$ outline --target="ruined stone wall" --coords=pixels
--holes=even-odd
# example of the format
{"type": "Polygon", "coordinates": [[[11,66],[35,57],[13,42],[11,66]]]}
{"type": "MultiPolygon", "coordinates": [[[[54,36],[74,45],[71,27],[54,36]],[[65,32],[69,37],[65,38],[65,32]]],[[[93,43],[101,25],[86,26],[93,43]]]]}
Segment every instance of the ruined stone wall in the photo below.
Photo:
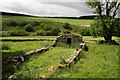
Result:
{"type": "Polygon", "coordinates": [[[81,42],[82,40],[82,36],[80,36],[72,34],[66,34],[62,35],[57,38],[57,42],[62,42],[67,43],[67,39],[70,38],[71,39],[71,43],[77,42],[81,42]]]}

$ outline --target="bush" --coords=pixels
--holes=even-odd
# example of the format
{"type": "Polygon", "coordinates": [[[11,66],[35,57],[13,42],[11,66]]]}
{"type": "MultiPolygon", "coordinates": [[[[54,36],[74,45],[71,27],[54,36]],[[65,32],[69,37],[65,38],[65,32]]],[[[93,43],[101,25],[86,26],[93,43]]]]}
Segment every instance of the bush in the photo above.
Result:
{"type": "Polygon", "coordinates": [[[42,29],[45,25],[44,23],[43,23],[39,25],[41,26],[42,29]]]}
{"type": "Polygon", "coordinates": [[[1,37],[6,37],[11,35],[6,31],[1,31],[0,34],[1,37]]]}
{"type": "Polygon", "coordinates": [[[64,28],[68,30],[72,30],[72,29],[69,24],[70,23],[65,22],[63,25],[64,28]]]}
{"type": "Polygon", "coordinates": [[[28,22],[24,20],[21,19],[17,22],[18,26],[23,26],[23,27],[28,24],[28,22]]]}
{"type": "Polygon", "coordinates": [[[43,28],[43,30],[47,31],[52,29],[52,27],[45,25],[43,28]]]}
{"type": "Polygon", "coordinates": [[[43,30],[38,30],[40,31],[36,31],[36,35],[39,36],[44,36],[45,35],[45,31],[43,30]]]}
{"type": "Polygon", "coordinates": [[[12,18],[11,20],[9,20],[6,22],[7,26],[12,26],[13,27],[17,26],[16,20],[15,22],[12,18]]]}
{"type": "Polygon", "coordinates": [[[82,28],[79,30],[79,34],[83,35],[84,36],[90,36],[90,28],[82,28]]]}
{"type": "Polygon", "coordinates": [[[61,32],[57,27],[56,29],[52,29],[51,31],[51,35],[56,36],[61,32]]]}
{"type": "Polygon", "coordinates": [[[2,46],[2,50],[7,50],[11,48],[7,45],[7,44],[3,44],[2,46]]]}
{"type": "Polygon", "coordinates": [[[29,24],[33,25],[31,26],[36,26],[40,25],[39,22],[35,21],[31,21],[29,24]]]}
{"type": "Polygon", "coordinates": [[[64,32],[65,34],[69,34],[72,33],[68,30],[65,30],[64,32]]]}
{"type": "Polygon", "coordinates": [[[21,30],[19,31],[11,31],[7,33],[11,36],[28,36],[30,34],[28,32],[21,30]]]}
{"type": "Polygon", "coordinates": [[[34,32],[33,26],[31,24],[27,24],[25,27],[25,30],[29,32],[34,32]]]}
{"type": "Polygon", "coordinates": [[[57,36],[60,32],[60,30],[58,29],[53,29],[51,30],[47,30],[49,31],[42,30],[36,31],[36,35],[39,36],[37,35],[46,36],[57,36]]]}

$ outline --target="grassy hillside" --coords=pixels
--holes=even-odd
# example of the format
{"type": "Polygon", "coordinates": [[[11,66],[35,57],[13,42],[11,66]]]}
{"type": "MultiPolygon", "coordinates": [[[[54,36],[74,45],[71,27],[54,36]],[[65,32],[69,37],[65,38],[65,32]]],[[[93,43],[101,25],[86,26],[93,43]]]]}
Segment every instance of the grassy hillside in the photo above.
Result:
{"type": "MultiPolygon", "coordinates": [[[[70,23],[71,24],[75,24],[73,25],[78,24],[85,25],[89,25],[92,21],[93,20],[83,19],[72,19],[58,18],[48,18],[36,17],[32,17],[18,16],[11,16],[3,15],[2,19],[3,23],[2,21],[3,31],[5,30],[15,30],[22,29],[24,28],[20,26],[20,23],[23,24],[26,24],[27,20],[28,22],[31,21],[38,21],[40,23],[44,23],[50,26],[54,27],[61,28],[62,24],[62,23],[66,22],[70,23]],[[12,21],[18,23],[18,25],[12,26],[11,26],[7,29],[7,25],[5,25],[11,22],[12,21]],[[59,23],[60,21],[61,23],[59,23]]],[[[73,30],[75,30],[77,26],[76,26],[71,25],[72,28],[73,26],[73,30]]],[[[37,26],[38,27],[41,25],[37,26]]],[[[26,25],[22,25],[24,26],[26,25]]],[[[81,25],[77,25],[79,26],[81,25]]]]}
{"type": "Polygon", "coordinates": [[[37,18],[35,19],[46,20],[54,22],[61,22],[62,23],[67,22],[71,24],[75,24],[73,25],[77,24],[86,25],[90,25],[90,23],[94,20],[88,19],[69,19],[61,18],[63,19],[59,18],[37,18]]]}
{"type": "MultiPolygon", "coordinates": [[[[26,31],[26,30],[26,26],[31,26],[33,31],[27,31],[28,32],[31,33],[28,35],[30,35],[34,35],[37,31],[42,30],[43,30],[44,26],[51,27],[51,30],[48,31],[51,31],[53,29],[59,29],[61,33],[60,33],[57,35],[64,33],[66,31],[68,31],[72,33],[77,33],[78,31],[82,26],[79,26],[71,24],[69,25],[71,28],[72,29],[68,30],[63,27],[64,24],[63,23],[59,23],[47,20],[48,19],[43,20],[45,19],[39,19],[35,17],[29,18],[31,17],[19,17],[21,18],[17,17],[9,17],[7,18],[2,18],[2,31],[14,31],[12,32],[17,31],[21,31],[19,30],[24,31],[26,31]]],[[[27,36],[28,34],[25,32],[23,33],[26,33],[27,36]]],[[[52,34],[54,33],[53,31],[52,34]]],[[[5,34],[4,32],[3,34],[5,34]]],[[[6,34],[8,34],[7,32],[6,34]]],[[[18,32],[17,34],[19,34],[18,32]]]]}

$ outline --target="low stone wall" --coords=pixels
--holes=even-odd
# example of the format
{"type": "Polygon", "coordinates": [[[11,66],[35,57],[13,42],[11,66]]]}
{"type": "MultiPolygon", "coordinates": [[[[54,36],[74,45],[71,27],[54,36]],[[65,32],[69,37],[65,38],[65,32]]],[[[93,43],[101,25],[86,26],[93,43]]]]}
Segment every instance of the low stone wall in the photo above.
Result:
{"type": "Polygon", "coordinates": [[[52,41],[54,42],[50,45],[53,47],[55,47],[56,43],[56,41],[52,41]]]}
{"type": "Polygon", "coordinates": [[[61,64],[56,65],[58,66],[52,66],[48,69],[44,75],[37,77],[35,77],[35,79],[42,78],[47,78],[51,76],[52,76],[52,75],[58,68],[69,67],[69,68],[73,65],[71,64],[76,64],[77,61],[80,60],[81,56],[82,58],[82,50],[84,50],[86,46],[86,43],[81,43],[80,45],[80,49],[77,49],[72,55],[71,54],[69,58],[65,60],[65,63],[61,64]]]}
{"type": "Polygon", "coordinates": [[[77,35],[73,34],[62,34],[64,35],[60,35],[57,39],[56,41],[59,42],[67,43],[69,39],[70,43],[78,42],[82,42],[83,40],[82,41],[82,36],[77,35]]]}
{"type": "MultiPolygon", "coordinates": [[[[16,56],[12,58],[8,58],[7,61],[8,62],[16,63],[16,66],[18,66],[20,62],[23,62],[29,59],[30,57],[31,56],[39,53],[40,54],[49,50],[49,47],[43,47],[43,48],[35,50],[36,51],[32,51],[28,52],[23,56],[19,55],[21,56],[16,56]]],[[[12,74],[12,75],[8,77],[8,79],[12,79],[13,77],[16,73],[12,74]]]]}
{"type": "Polygon", "coordinates": [[[24,54],[26,55],[21,56],[21,55],[13,57],[14,58],[9,58],[5,61],[10,62],[16,63],[19,62],[23,62],[28,59],[31,57],[29,56],[39,53],[40,54],[50,49],[48,48],[50,47],[43,47],[43,48],[35,50],[36,51],[31,51],[24,54]]]}

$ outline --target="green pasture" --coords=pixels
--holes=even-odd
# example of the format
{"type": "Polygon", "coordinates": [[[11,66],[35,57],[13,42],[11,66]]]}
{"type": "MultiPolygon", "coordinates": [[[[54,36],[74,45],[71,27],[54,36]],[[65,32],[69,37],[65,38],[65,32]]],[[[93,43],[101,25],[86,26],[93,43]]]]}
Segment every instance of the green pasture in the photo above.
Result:
{"type": "Polygon", "coordinates": [[[20,16],[4,16],[3,18],[7,19],[8,18],[12,18],[10,17],[15,18],[22,18],[33,19],[37,19],[42,21],[46,21],[57,22],[61,22],[62,23],[67,22],[71,24],[77,24],[90,25],[90,22],[91,24],[93,20],[91,19],[73,19],[59,18],[54,18],[40,17],[34,17],[20,16]]]}
{"type": "Polygon", "coordinates": [[[59,36],[12,36],[10,37],[0,37],[3,39],[44,39],[57,40],[55,39],[59,36]]]}
{"type": "MultiPolygon", "coordinates": [[[[104,37],[99,37],[95,38],[91,36],[83,36],[83,40],[104,40],[104,37]]],[[[117,40],[120,39],[119,37],[117,37],[113,36],[112,38],[113,40],[117,40]]]]}
{"type": "Polygon", "coordinates": [[[20,78],[33,78],[43,76],[46,72],[44,71],[48,71],[46,70],[52,66],[55,66],[59,64],[62,60],[62,59],[66,59],[70,57],[69,56],[76,50],[74,48],[64,47],[65,48],[61,47],[56,47],[52,49],[51,49],[43,54],[39,55],[35,55],[31,57],[28,61],[23,63],[22,65],[21,63],[20,69],[16,71],[16,75],[13,77],[17,78],[15,77],[20,78]]]}
{"type": "Polygon", "coordinates": [[[82,52],[84,53],[84,54],[80,60],[74,65],[69,69],[70,68],[66,68],[55,70],[57,71],[53,74],[52,78],[118,78],[118,45],[108,45],[104,44],[100,45],[102,44],[92,43],[87,43],[88,49],[90,50],[82,52]]]}
{"type": "MultiPolygon", "coordinates": [[[[0,37],[0,39],[45,39],[56,40],[56,38],[60,37],[58,36],[13,36],[9,37],[0,37]]],[[[104,37],[99,37],[95,38],[91,36],[82,36],[83,38],[83,40],[104,40],[104,37]]],[[[112,39],[114,40],[116,40],[120,39],[119,37],[117,37],[113,36],[112,39]]]]}
{"type": "MultiPolygon", "coordinates": [[[[46,25],[51,26],[53,28],[59,28],[60,30],[64,30],[63,25],[63,23],[60,23],[54,22],[58,19],[54,19],[56,20],[50,18],[50,19],[45,18],[41,18],[31,17],[33,18],[27,17],[21,17],[23,18],[15,17],[9,17],[11,18],[7,17],[9,18],[2,18],[2,30],[4,31],[8,31],[21,30],[25,30],[25,27],[23,26],[18,25],[14,26],[9,26],[5,24],[9,24],[10,21],[14,21],[19,24],[24,24],[26,22],[32,22],[36,21],[39,22],[40,25],[33,26],[34,30],[36,31],[41,29],[41,25],[42,23],[46,25]],[[53,20],[54,20],[54,21],[50,21],[53,20]]],[[[70,31],[75,32],[81,27],[83,27],[79,25],[75,25],[71,24],[68,20],[68,22],[72,28],[73,29],[70,31]]],[[[87,20],[82,20],[82,22],[87,22],[87,20]]],[[[64,22],[66,22],[65,20],[64,22]]]]}
{"type": "Polygon", "coordinates": [[[33,19],[45,20],[55,22],[61,22],[62,23],[67,22],[71,24],[76,24],[89,25],[91,24],[93,20],[89,19],[71,19],[59,18],[41,18],[37,17],[39,18],[35,18],[33,19]]]}
{"type": "Polygon", "coordinates": [[[23,42],[2,42],[2,49],[3,47],[2,54],[2,64],[3,62],[2,67],[2,74],[3,78],[7,78],[9,76],[13,73],[14,73],[14,72],[16,68],[15,64],[13,63],[7,63],[5,62],[8,57],[13,57],[19,55],[23,55],[27,52],[31,51],[31,50],[35,51],[33,50],[39,49],[45,46],[49,46],[50,48],[50,44],[53,42],[51,41],[27,41],[23,42]]]}

